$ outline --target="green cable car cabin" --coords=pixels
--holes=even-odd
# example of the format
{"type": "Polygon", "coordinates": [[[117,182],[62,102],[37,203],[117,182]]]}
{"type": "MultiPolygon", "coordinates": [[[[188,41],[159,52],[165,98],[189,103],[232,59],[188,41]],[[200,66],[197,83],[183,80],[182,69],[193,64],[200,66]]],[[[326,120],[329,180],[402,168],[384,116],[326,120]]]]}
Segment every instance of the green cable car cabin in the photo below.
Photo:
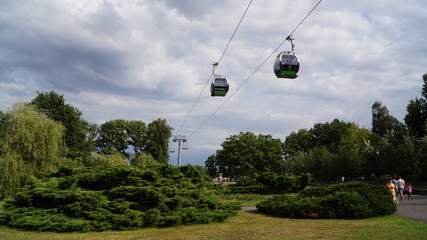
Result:
{"type": "Polygon", "coordinates": [[[227,93],[229,89],[229,84],[227,79],[228,78],[216,75],[215,75],[213,80],[212,81],[210,89],[211,91],[211,96],[219,96],[224,97],[227,93]]]}
{"type": "Polygon", "coordinates": [[[277,57],[275,62],[274,65],[274,72],[277,78],[287,78],[294,79],[298,77],[297,73],[298,73],[300,65],[299,61],[297,57],[294,53],[290,52],[281,52],[277,57]]]}

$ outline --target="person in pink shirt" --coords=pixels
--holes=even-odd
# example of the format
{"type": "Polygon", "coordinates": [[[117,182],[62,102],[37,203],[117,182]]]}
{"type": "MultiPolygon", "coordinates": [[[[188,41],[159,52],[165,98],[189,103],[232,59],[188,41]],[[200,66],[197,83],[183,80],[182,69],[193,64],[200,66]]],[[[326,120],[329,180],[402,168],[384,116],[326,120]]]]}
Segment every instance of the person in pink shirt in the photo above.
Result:
{"type": "Polygon", "coordinates": [[[411,200],[413,200],[412,191],[412,185],[409,183],[408,183],[406,188],[408,196],[408,201],[411,197],[411,200]]]}

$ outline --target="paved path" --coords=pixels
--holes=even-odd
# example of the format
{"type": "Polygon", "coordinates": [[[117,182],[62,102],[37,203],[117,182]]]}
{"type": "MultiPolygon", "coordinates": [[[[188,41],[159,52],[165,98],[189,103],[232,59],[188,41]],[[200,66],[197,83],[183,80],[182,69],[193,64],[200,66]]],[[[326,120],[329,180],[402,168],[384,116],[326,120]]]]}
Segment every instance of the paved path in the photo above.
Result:
{"type": "MultiPolygon", "coordinates": [[[[417,221],[427,224],[427,195],[414,195],[414,200],[407,200],[407,196],[404,197],[406,197],[403,201],[399,200],[399,202],[397,205],[397,211],[394,215],[417,221]]],[[[242,207],[241,211],[250,212],[257,212],[257,211],[256,207],[242,207]]]]}
{"type": "Polygon", "coordinates": [[[397,205],[397,212],[394,214],[397,216],[403,217],[417,221],[422,222],[427,224],[427,195],[414,195],[414,200],[407,200],[407,196],[404,197],[406,197],[402,202],[399,198],[399,202],[397,205]]]}

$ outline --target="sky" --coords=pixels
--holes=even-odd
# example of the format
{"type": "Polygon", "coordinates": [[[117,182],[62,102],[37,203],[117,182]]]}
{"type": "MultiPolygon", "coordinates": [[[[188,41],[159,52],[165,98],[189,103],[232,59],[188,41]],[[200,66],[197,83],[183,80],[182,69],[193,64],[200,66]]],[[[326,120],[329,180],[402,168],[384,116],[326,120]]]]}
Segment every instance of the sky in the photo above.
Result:
{"type": "MultiPolygon", "coordinates": [[[[355,1],[323,0],[293,34],[296,54],[301,63],[297,79],[277,79],[272,71],[275,58],[281,51],[292,50],[289,42],[280,45],[318,2],[318,0],[253,0],[238,29],[238,24],[249,4],[250,0],[87,0],[0,0],[0,110],[7,111],[17,102],[29,102],[40,92],[54,91],[64,96],[66,103],[78,108],[83,114],[83,118],[92,123],[101,124],[113,119],[140,120],[147,124],[159,118],[164,119],[174,128],[173,135],[186,136],[188,150],[182,150],[182,164],[204,165],[207,158],[221,148],[221,144],[230,136],[249,131],[258,134],[271,135],[284,141],[288,135],[301,129],[310,129],[314,124],[330,122],[337,119],[371,129],[371,106],[376,101],[381,101],[395,118],[403,122],[408,101],[421,96],[422,75],[427,73],[427,1],[421,0],[361,0],[355,1]],[[220,61],[215,74],[226,76],[230,84],[230,90],[226,97],[211,97],[209,89],[213,63],[220,61]],[[236,32],[226,51],[224,51],[236,27],[236,32]]],[[[171,141],[171,164],[177,165],[177,144],[171,141]]]]}

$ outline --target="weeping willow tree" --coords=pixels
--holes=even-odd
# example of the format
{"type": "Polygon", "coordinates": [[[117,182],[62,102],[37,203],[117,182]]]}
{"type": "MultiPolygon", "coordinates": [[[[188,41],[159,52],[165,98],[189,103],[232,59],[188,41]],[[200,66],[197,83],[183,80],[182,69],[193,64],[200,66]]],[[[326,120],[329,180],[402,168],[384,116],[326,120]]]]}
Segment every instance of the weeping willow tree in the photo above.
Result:
{"type": "Polygon", "coordinates": [[[49,119],[44,115],[36,111],[32,105],[20,103],[16,103],[12,109],[2,114],[0,125],[0,191],[1,197],[8,197],[13,196],[17,187],[21,187],[33,177],[40,177],[44,172],[55,169],[61,162],[60,156],[63,146],[63,134],[64,130],[63,126],[59,123],[49,119]]]}

